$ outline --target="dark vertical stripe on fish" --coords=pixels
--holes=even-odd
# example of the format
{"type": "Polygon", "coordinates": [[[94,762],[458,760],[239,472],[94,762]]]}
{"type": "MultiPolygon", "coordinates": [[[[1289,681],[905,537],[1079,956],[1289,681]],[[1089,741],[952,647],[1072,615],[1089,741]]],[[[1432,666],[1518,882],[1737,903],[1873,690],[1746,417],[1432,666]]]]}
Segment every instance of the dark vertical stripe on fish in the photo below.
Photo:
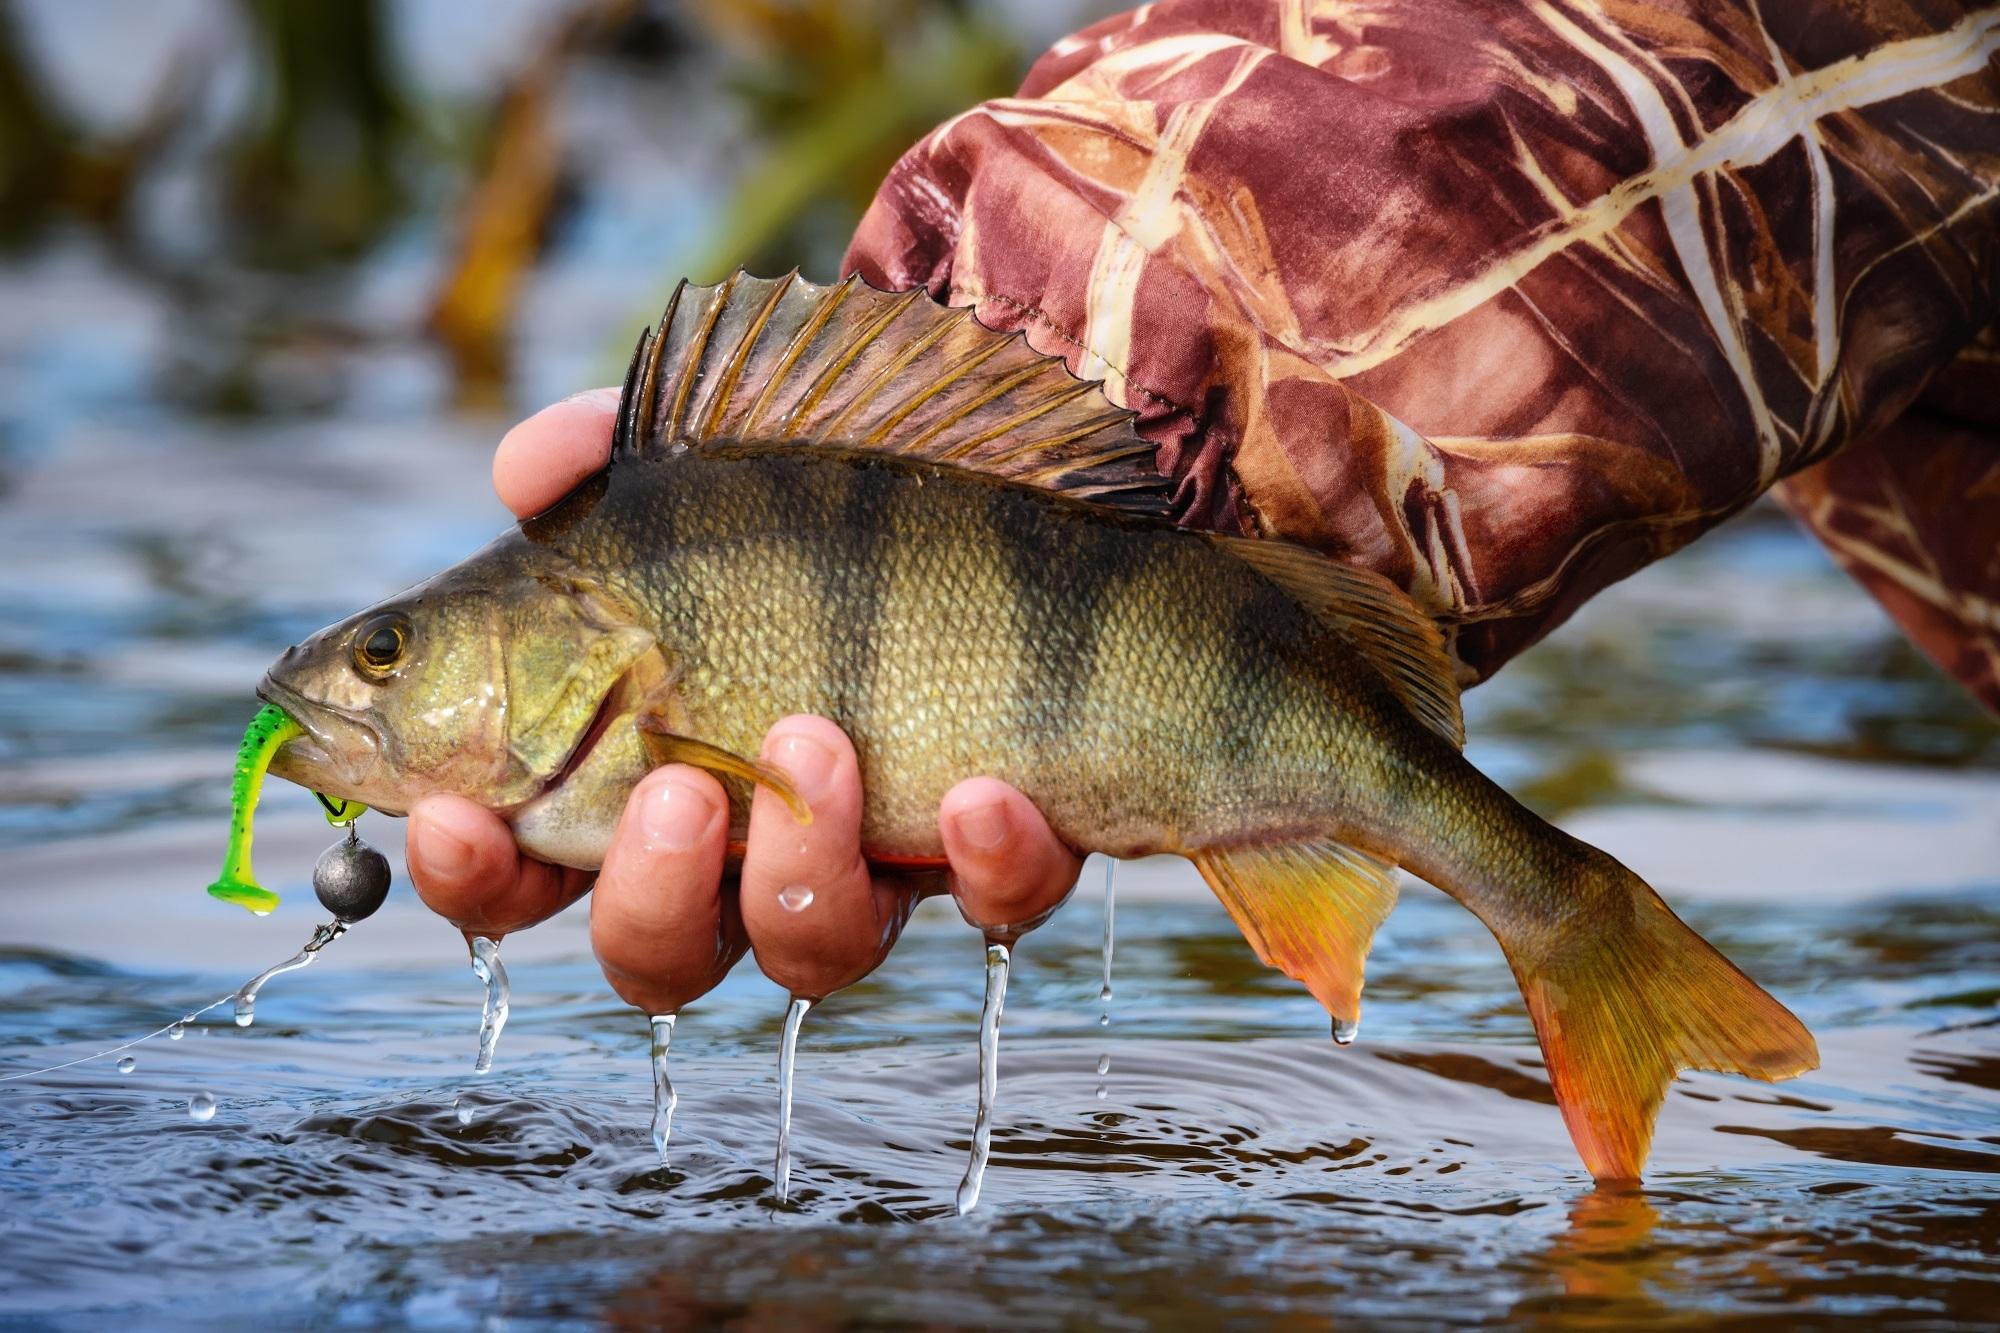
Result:
{"type": "Polygon", "coordinates": [[[884,586],[894,525],[888,510],[896,495],[883,468],[841,468],[845,478],[833,519],[839,559],[824,575],[829,592],[824,604],[824,641],[843,666],[835,672],[833,703],[836,718],[849,723],[858,748],[874,710],[879,662],[877,639],[885,601],[884,586]]]}
{"type": "Polygon", "coordinates": [[[1062,540],[1051,550],[1049,524],[1017,494],[995,487],[989,497],[988,517],[1005,564],[1014,597],[1020,643],[1012,704],[1014,716],[1040,740],[1073,739],[1096,674],[1102,606],[1119,578],[1108,527],[1097,524],[1065,524],[1061,531],[1062,540]]]}

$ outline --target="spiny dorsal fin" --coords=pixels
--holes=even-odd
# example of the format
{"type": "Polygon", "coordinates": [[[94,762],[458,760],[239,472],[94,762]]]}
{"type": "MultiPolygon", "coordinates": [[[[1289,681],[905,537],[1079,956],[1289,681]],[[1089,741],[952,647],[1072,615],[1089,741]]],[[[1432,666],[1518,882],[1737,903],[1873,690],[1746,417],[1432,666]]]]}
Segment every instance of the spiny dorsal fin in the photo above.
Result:
{"type": "Polygon", "coordinates": [[[1303,982],[1336,1021],[1335,1035],[1343,1042],[1351,1040],[1358,1020],[1364,964],[1374,933],[1393,908],[1398,893],[1393,865],[1336,841],[1318,840],[1310,842],[1204,849],[1190,858],[1266,965],[1303,982]]]}
{"type": "Polygon", "coordinates": [[[1463,747],[1464,733],[1458,686],[1436,622],[1391,582],[1369,571],[1330,559],[1304,547],[1269,539],[1218,538],[1225,548],[1298,598],[1312,612],[1352,642],[1415,716],[1456,746],[1463,747]]]}
{"type": "Polygon", "coordinates": [[[854,277],[828,288],[798,278],[756,279],[739,272],[712,288],[680,284],[658,328],[642,335],[626,377],[614,437],[613,459],[715,440],[836,444],[945,462],[1127,510],[1166,515],[1170,493],[1155,467],[1154,446],[1135,434],[1132,413],[1110,403],[1097,382],[1075,379],[1061,359],[1034,352],[1022,334],[1000,334],[978,323],[969,308],[939,307],[921,288],[897,294],[878,291],[854,277]]]}

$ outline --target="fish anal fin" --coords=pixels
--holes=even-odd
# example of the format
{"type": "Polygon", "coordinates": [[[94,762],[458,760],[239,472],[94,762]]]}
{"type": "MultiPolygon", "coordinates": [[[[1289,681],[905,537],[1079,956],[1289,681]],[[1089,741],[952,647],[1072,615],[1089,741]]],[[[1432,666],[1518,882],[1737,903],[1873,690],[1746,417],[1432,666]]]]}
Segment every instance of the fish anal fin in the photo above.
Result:
{"type": "Polygon", "coordinates": [[[883,292],[852,278],[828,288],[795,276],[761,280],[739,272],[710,288],[683,284],[656,329],[640,341],[621,397],[613,456],[664,454],[678,444],[697,448],[708,442],[827,444],[930,460],[1136,512],[1169,515],[1171,488],[1157,470],[1154,446],[1136,433],[1133,414],[1110,401],[1099,383],[1077,379],[1061,357],[1037,353],[1020,333],[1000,333],[979,323],[969,308],[940,306],[922,290],[883,292]]]}
{"type": "Polygon", "coordinates": [[[1819,1063],[1815,1041],[1799,1020],[1685,924],[1648,888],[1639,884],[1628,911],[1621,908],[1607,920],[1592,919],[1525,947],[1505,947],[1534,1023],[1555,1097],[1580,1157],[1598,1180],[1638,1179],[1649,1150],[1658,1111],[1674,1078],[1684,1068],[1708,1069],[1775,1081],[1807,1072],[1819,1063]]]}
{"type": "Polygon", "coordinates": [[[1297,598],[1308,610],[1348,639],[1416,717],[1456,746],[1463,747],[1464,730],[1456,675],[1435,620],[1390,581],[1372,572],[1328,557],[1310,549],[1277,540],[1222,537],[1217,539],[1225,548],[1297,598]]]}
{"type": "Polygon", "coordinates": [[[799,826],[809,826],[813,820],[812,812],[783,771],[759,759],[750,758],[694,738],[666,730],[666,721],[642,712],[636,720],[642,743],[656,766],[680,762],[717,775],[768,788],[781,799],[799,826]]]}
{"type": "Polygon", "coordinates": [[[1397,890],[1394,865],[1330,839],[1203,849],[1190,857],[1264,963],[1302,982],[1336,1020],[1351,1026],[1358,1022],[1364,962],[1375,932],[1394,906],[1397,890]]]}

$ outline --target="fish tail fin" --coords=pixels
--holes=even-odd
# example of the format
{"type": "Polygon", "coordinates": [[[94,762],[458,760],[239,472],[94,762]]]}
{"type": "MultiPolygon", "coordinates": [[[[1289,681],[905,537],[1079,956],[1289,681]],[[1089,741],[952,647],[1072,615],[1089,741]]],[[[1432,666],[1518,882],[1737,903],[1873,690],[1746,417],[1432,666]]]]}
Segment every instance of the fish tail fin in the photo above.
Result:
{"type": "Polygon", "coordinates": [[[1731,1072],[1771,1082],[1800,1074],[1818,1066],[1817,1044],[1800,1020],[1676,916],[1654,891],[1621,865],[1604,858],[1625,881],[1616,908],[1561,930],[1537,933],[1533,945],[1502,939],[1537,1032],[1553,1091],[1569,1132],[1587,1168],[1599,1180],[1638,1179],[1647,1156],[1657,1113],[1677,1072],[1691,1068],[1731,1072]]]}
{"type": "Polygon", "coordinates": [[[1358,1023],[1364,960],[1377,928],[1393,908],[1397,892],[1394,865],[1332,840],[1322,840],[1204,849],[1190,857],[1264,963],[1304,983],[1333,1017],[1336,1040],[1351,1041],[1358,1023]]]}

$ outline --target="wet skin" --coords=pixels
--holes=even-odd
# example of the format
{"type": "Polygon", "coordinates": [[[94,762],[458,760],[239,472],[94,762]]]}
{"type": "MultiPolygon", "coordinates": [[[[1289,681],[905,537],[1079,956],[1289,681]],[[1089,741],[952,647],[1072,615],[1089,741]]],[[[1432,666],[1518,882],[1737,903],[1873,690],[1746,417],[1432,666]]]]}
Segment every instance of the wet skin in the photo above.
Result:
{"type": "MultiPolygon", "coordinates": [[[[874,874],[860,854],[862,792],[854,752],[844,733],[825,718],[793,715],[772,726],[760,756],[786,772],[815,817],[803,828],[768,789],[757,789],[739,874],[729,860],[727,799],[715,777],[684,764],[658,768],[633,790],[599,872],[550,865],[521,854],[507,824],[482,806],[452,794],[426,797],[410,813],[406,855],[416,890],[428,906],[467,933],[498,937],[535,925],[591,891],[591,938],[598,962],[620,998],[649,1013],[674,1013],[718,984],[748,948],[767,977],[797,995],[820,999],[870,974],[892,949],[915,901],[929,893],[949,890],[967,921],[984,930],[1037,922],[1069,893],[1081,865],[1022,794],[997,781],[973,777],[954,786],[940,802],[939,829],[951,870],[948,875],[874,874]],[[814,889],[808,910],[788,911],[778,900],[782,889],[799,883],[814,889]]],[[[558,402],[517,425],[500,442],[492,469],[496,494],[518,518],[541,513],[606,462],[619,391],[605,388],[558,402]]]]}

